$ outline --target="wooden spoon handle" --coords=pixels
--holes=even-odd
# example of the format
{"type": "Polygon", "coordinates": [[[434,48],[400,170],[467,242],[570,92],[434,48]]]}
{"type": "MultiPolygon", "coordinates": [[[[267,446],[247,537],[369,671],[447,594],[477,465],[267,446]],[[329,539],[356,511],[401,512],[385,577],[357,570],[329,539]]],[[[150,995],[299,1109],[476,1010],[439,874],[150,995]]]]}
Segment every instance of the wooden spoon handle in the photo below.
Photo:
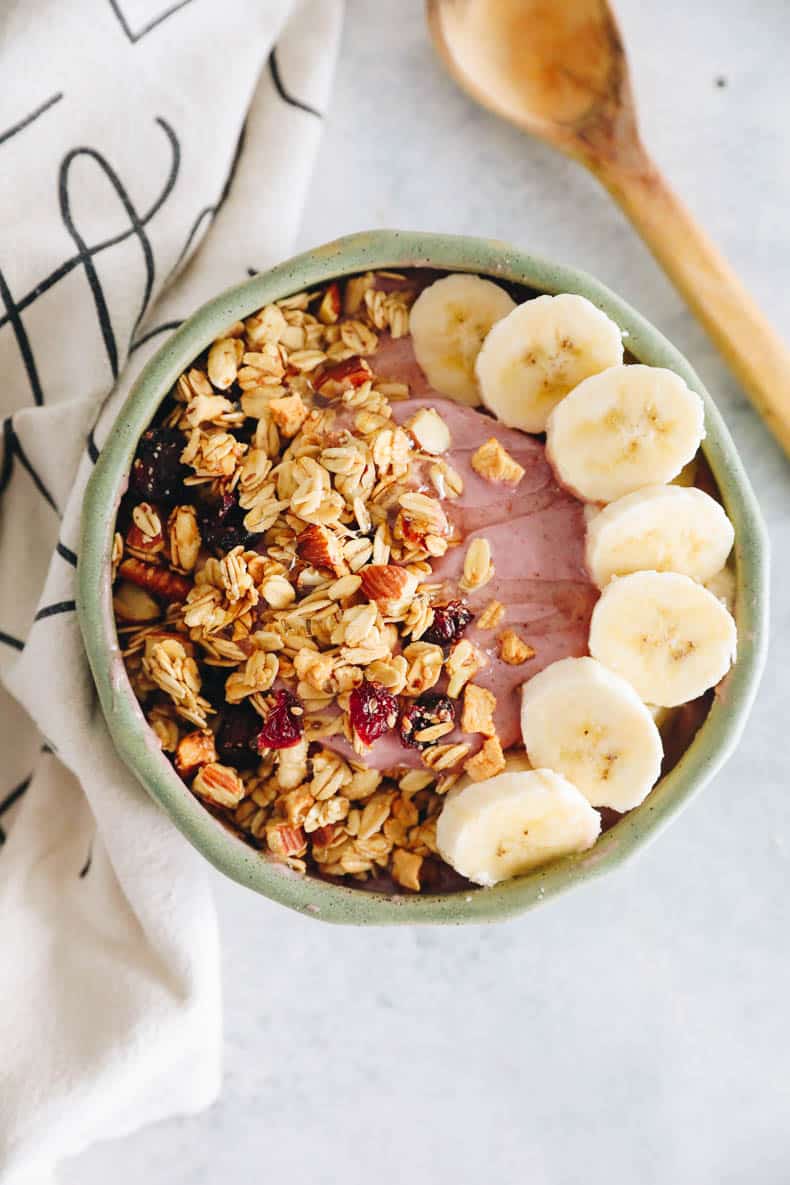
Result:
{"type": "Polygon", "coordinates": [[[592,167],[628,216],[697,317],[702,322],[776,438],[790,455],[790,350],[779,337],[725,259],[649,159],[645,158],[645,167],[634,169],[597,161],[592,167]]]}

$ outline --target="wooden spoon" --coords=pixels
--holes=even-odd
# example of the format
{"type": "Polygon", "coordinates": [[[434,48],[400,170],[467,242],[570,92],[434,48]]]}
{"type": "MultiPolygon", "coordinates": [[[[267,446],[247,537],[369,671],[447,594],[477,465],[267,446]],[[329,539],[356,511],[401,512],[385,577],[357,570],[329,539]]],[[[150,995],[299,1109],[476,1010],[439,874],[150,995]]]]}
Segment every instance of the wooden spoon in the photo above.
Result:
{"type": "Polygon", "coordinates": [[[428,23],[436,50],[460,85],[483,106],[558,148],[590,169],[618,202],[713,339],[776,437],[790,454],[790,351],[772,328],[740,280],[661,175],[641,143],[624,48],[616,21],[606,0],[427,0],[428,23]]]}

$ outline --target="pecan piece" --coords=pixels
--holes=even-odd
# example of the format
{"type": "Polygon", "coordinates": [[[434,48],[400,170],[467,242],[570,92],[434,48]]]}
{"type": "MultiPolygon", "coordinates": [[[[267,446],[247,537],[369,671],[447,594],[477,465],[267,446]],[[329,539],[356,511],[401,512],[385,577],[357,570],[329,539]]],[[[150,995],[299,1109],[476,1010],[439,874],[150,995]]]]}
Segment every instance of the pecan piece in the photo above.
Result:
{"type": "Polygon", "coordinates": [[[372,369],[365,359],[356,354],[348,358],[323,368],[313,381],[317,391],[330,398],[348,389],[360,386],[372,378],[372,369]]]}
{"type": "Polygon", "coordinates": [[[123,560],[119,568],[119,573],[122,578],[138,586],[159,599],[169,603],[185,601],[193,585],[192,581],[174,572],[148,564],[134,557],[123,560]]]}
{"type": "Polygon", "coordinates": [[[319,827],[312,833],[311,838],[313,846],[326,847],[331,843],[334,838],[337,829],[337,825],[333,823],[329,823],[319,827]]]}

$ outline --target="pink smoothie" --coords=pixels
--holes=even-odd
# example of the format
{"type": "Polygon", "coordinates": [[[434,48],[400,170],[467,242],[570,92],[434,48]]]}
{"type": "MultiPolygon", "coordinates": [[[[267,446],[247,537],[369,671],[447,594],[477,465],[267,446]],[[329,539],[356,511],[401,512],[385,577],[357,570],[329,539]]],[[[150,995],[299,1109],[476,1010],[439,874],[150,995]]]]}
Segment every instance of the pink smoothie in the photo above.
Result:
{"type": "MultiPolygon", "coordinates": [[[[582,503],[556,485],[541,440],[505,427],[485,412],[454,403],[433,392],[414,358],[410,337],[394,341],[384,334],[372,365],[380,380],[408,382],[412,397],[392,404],[395,421],[402,424],[421,407],[434,407],[449,428],[452,444],[445,458],[464,478],[463,495],[443,503],[458,543],[434,564],[434,580],[448,582],[448,599],[459,595],[476,616],[494,598],[506,607],[505,618],[495,630],[481,631],[472,623],[464,635],[485,654],[488,664],[474,676],[475,683],[493,691],[498,701],[494,716],[503,749],[520,742],[520,685],[558,658],[586,655],[590,616],[598,594],[584,567],[584,520],[582,503]],[[470,466],[473,451],[494,435],[526,471],[516,488],[485,480],[470,466]],[[495,575],[482,589],[467,595],[456,590],[468,544],[476,536],[484,536],[490,545],[495,575]],[[498,657],[497,635],[510,626],[535,650],[535,657],[518,667],[506,664],[498,657]]],[[[365,763],[379,769],[421,765],[419,751],[402,746],[396,730],[375,742],[366,752],[365,763]]],[[[442,741],[471,740],[473,750],[480,747],[483,737],[470,737],[457,730],[442,741]]],[[[351,757],[352,749],[342,738],[332,738],[325,743],[351,757]]]]}

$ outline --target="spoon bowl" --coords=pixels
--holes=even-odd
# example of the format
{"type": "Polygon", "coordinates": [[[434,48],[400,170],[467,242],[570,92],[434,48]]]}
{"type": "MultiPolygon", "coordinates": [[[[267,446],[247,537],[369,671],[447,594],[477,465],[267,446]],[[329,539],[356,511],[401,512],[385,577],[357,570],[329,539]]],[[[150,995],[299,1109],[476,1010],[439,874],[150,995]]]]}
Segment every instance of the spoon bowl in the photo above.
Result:
{"type": "Polygon", "coordinates": [[[429,22],[436,47],[458,82],[482,105],[521,128],[578,158],[581,144],[598,129],[609,128],[613,112],[633,111],[626,61],[619,32],[609,7],[600,0],[577,0],[569,4],[540,0],[477,0],[450,4],[429,0],[429,22]]]}
{"type": "Polygon", "coordinates": [[[593,172],[618,202],[713,339],[775,436],[790,454],[790,353],[726,261],[666,182],[641,142],[624,44],[608,0],[427,0],[428,25],[437,53],[460,86],[481,105],[574,158],[593,172]]]}

